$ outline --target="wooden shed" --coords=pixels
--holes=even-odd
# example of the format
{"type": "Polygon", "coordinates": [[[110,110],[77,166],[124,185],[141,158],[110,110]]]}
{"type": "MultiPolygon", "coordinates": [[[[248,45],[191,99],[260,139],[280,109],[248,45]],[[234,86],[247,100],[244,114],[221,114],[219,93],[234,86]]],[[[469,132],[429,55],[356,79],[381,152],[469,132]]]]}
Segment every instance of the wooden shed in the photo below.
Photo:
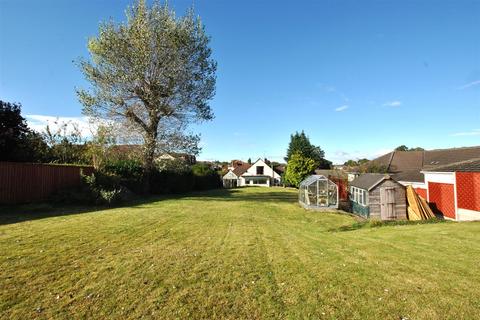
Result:
{"type": "Polygon", "coordinates": [[[352,212],[367,218],[383,220],[407,220],[407,208],[405,187],[386,174],[375,174],[369,173],[367,174],[362,174],[350,183],[350,198],[352,206],[352,212]]]}

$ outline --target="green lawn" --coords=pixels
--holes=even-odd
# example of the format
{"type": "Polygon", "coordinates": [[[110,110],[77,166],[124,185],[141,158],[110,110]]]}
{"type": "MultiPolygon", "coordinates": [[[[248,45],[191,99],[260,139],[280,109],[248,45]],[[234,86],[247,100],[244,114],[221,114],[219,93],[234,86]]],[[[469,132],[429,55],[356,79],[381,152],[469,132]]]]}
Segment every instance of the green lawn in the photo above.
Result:
{"type": "Polygon", "coordinates": [[[27,207],[13,211],[3,208],[0,217],[0,318],[15,319],[50,318],[61,319],[84,318],[106,319],[168,318],[291,319],[309,318],[342,319],[480,319],[480,223],[447,223],[367,228],[346,231],[356,220],[348,215],[307,211],[296,205],[296,191],[279,188],[249,188],[193,194],[184,197],[156,198],[128,207],[91,211],[74,208],[27,207]]]}

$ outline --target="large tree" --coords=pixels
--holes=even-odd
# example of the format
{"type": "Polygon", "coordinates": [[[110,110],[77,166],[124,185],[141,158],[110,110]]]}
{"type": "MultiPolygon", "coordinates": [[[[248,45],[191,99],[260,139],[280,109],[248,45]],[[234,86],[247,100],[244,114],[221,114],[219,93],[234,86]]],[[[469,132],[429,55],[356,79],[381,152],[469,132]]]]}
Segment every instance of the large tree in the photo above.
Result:
{"type": "Polygon", "coordinates": [[[48,161],[50,158],[49,149],[42,136],[28,127],[25,119],[21,114],[21,104],[5,102],[0,100],[0,161],[38,162],[48,161]]]}
{"type": "Polygon", "coordinates": [[[293,154],[299,153],[304,157],[312,159],[315,161],[317,167],[323,169],[330,169],[332,163],[324,158],[325,155],[323,150],[318,146],[313,145],[310,141],[308,136],[303,132],[295,132],[295,134],[292,134],[289,145],[287,151],[287,155],[284,159],[288,162],[293,154]]]}
{"type": "Polygon", "coordinates": [[[214,96],[216,79],[216,63],[211,57],[209,39],[199,18],[190,10],[185,16],[177,18],[174,12],[167,5],[156,2],[149,8],[143,0],[138,0],[127,12],[127,22],[117,24],[111,21],[101,24],[98,36],[91,38],[88,43],[91,60],[80,60],[80,67],[91,86],[90,90],[77,90],[79,99],[84,106],[83,112],[87,115],[124,123],[141,135],[144,146],[144,159],[145,173],[149,177],[154,165],[155,152],[158,147],[197,150],[198,137],[190,135],[187,131],[189,123],[213,119],[213,114],[208,102],[214,96]]]}
{"type": "Polygon", "coordinates": [[[22,140],[24,140],[29,130],[25,119],[21,115],[21,105],[19,104],[0,101],[0,160],[15,160],[18,147],[22,140]]]}

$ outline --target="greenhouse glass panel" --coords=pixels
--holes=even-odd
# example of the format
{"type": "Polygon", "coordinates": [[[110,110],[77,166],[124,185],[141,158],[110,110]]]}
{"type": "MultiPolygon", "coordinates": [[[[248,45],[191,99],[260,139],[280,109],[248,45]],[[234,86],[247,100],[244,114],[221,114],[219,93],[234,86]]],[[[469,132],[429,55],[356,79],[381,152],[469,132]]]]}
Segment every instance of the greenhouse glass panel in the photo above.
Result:
{"type": "Polygon", "coordinates": [[[313,209],[338,208],[338,186],[334,182],[330,180],[326,177],[322,175],[311,175],[305,179],[300,183],[299,190],[299,202],[302,206],[306,208],[313,209]]]}

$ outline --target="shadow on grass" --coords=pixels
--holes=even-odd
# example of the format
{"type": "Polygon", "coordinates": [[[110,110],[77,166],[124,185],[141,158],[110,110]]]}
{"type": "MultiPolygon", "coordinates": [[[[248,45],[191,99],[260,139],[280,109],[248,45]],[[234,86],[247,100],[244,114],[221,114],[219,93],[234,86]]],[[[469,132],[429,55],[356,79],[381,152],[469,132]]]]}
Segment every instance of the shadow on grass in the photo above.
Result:
{"type": "Polygon", "coordinates": [[[342,232],[353,231],[361,229],[370,228],[375,228],[393,226],[417,225],[424,224],[447,223],[448,221],[443,219],[435,218],[425,220],[414,220],[416,221],[408,220],[381,221],[379,220],[366,220],[354,223],[350,225],[344,225],[337,228],[333,228],[328,230],[330,232],[342,232]]]}
{"type": "Polygon", "coordinates": [[[259,188],[256,192],[253,187],[247,192],[237,189],[219,189],[204,191],[198,191],[182,194],[154,195],[139,197],[116,206],[75,205],[50,203],[46,202],[42,203],[23,204],[15,205],[4,205],[0,206],[0,225],[4,225],[52,217],[65,216],[118,208],[149,208],[144,205],[151,203],[168,200],[179,200],[218,201],[245,201],[262,203],[269,202],[286,202],[293,203],[297,201],[296,194],[278,191],[273,191],[274,189],[263,190],[259,188]]]}
{"type": "Polygon", "coordinates": [[[74,204],[51,203],[47,202],[12,205],[0,205],[0,225],[4,225],[52,217],[65,216],[86,213],[90,213],[98,211],[126,207],[133,207],[156,201],[158,201],[158,197],[150,196],[124,202],[120,205],[114,206],[86,205],[74,204]]]}
{"type": "Polygon", "coordinates": [[[179,198],[185,198],[204,201],[239,201],[260,202],[262,203],[269,202],[295,203],[298,199],[297,195],[293,193],[289,193],[282,191],[277,191],[276,188],[252,187],[248,187],[248,191],[244,191],[241,189],[218,189],[205,192],[195,192],[179,196],[179,198]]]}

